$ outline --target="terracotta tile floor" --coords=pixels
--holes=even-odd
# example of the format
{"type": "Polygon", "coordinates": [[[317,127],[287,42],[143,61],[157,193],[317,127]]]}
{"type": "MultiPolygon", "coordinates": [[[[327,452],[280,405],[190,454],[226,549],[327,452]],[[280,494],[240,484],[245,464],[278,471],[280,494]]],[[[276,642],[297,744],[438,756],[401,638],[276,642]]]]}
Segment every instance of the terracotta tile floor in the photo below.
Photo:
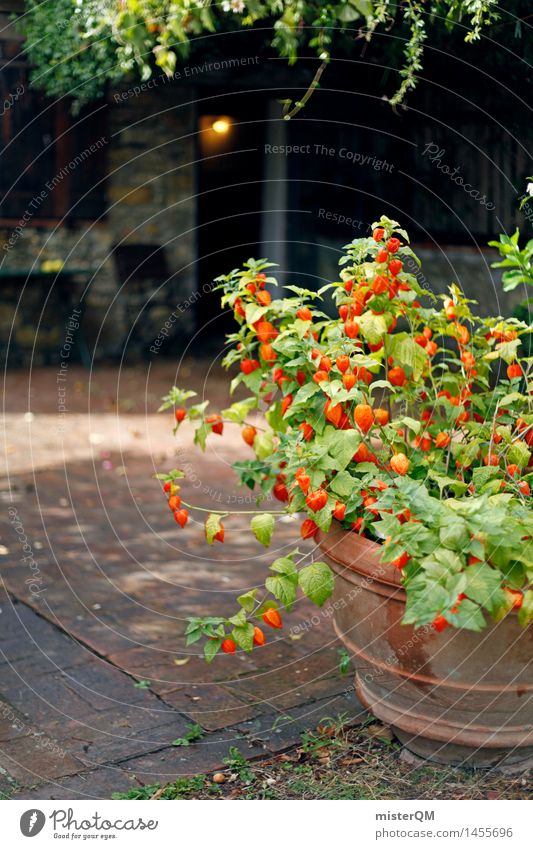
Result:
{"type": "MultiPolygon", "coordinates": [[[[0,790],[21,798],[105,798],[138,782],[152,783],[218,767],[232,744],[252,758],[297,742],[301,730],[314,727],[323,716],[343,712],[355,717],[362,715],[348,678],[338,674],[338,647],[330,617],[321,614],[300,640],[289,629],[269,635],[269,645],[251,655],[221,656],[207,668],[194,647],[185,649],[183,635],[187,615],[232,612],[234,595],[257,584],[271,560],[300,543],[296,521],[278,522],[273,547],[268,551],[253,540],[243,516],[227,522],[226,544],[209,549],[203,542],[203,526],[191,521],[182,532],[171,519],[153,472],[185,464],[190,476],[185,488],[197,505],[220,508],[239,495],[229,464],[248,451],[235,427],[220,437],[212,436],[206,455],[192,447],[187,425],[173,438],[170,414],[156,414],[160,398],[173,382],[198,389],[218,407],[228,404],[226,375],[206,362],[161,363],[124,369],[102,368],[92,373],[71,365],[63,382],[57,383],[57,368],[10,372],[4,386],[5,465],[1,476],[0,587],[0,790]],[[191,722],[198,722],[207,733],[189,748],[171,746],[191,722]],[[68,410],[61,416],[58,399],[68,410]]],[[[302,600],[291,617],[292,626],[304,622],[316,612],[302,600]]]]}

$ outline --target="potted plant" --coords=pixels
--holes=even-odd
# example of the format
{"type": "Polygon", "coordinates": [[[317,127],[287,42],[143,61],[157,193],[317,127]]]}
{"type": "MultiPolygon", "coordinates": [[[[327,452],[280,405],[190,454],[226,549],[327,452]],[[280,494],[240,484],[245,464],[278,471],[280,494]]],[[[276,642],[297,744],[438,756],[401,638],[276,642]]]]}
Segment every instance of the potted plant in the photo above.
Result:
{"type": "MultiPolygon", "coordinates": [[[[302,514],[301,538],[317,541],[322,559],[303,567],[299,550],[273,561],[261,592],[257,589],[238,597],[235,616],[190,619],[187,631],[188,645],[203,639],[205,658],[210,661],[219,652],[256,651],[264,644],[268,627],[281,628],[284,611],[290,611],[299,589],[320,606],[333,594],[336,631],[355,658],[357,694],[374,715],[391,724],[409,748],[430,759],[486,765],[525,759],[533,753],[531,649],[533,645],[533,520],[530,513],[533,434],[530,361],[520,357],[521,336],[530,328],[515,318],[478,318],[471,302],[452,284],[447,297],[436,298],[418,282],[418,262],[400,225],[382,216],[369,235],[346,246],[339,279],[316,292],[290,285],[278,300],[269,291],[276,284],[267,261],[249,260],[243,267],[217,279],[223,306],[233,310],[239,329],[228,338],[227,368],[239,367],[230,389],[243,385],[248,395],[220,413],[208,414],[208,401],[191,405],[192,394],[174,387],[163,401],[162,409],[174,408],[177,429],[185,419],[196,424],[194,440],[202,449],[209,434],[222,435],[226,421],[239,426],[252,458],[233,463],[241,484],[259,492],[250,528],[260,542],[269,545],[278,513],[261,506],[272,495],[286,512],[302,514]],[[323,307],[326,292],[334,305],[334,315],[323,307]]],[[[183,527],[194,509],[179,488],[183,473],[176,469],[160,476],[174,519],[183,527]]],[[[207,543],[223,542],[229,513],[213,509],[204,520],[207,543]]]]}

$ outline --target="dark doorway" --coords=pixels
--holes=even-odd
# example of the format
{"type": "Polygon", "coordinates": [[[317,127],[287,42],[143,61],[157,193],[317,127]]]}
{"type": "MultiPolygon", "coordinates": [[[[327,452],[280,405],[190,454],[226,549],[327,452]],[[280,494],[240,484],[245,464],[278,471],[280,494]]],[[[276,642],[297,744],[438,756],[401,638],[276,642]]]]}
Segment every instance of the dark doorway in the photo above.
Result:
{"type": "Polygon", "coordinates": [[[219,345],[226,332],[236,329],[231,312],[222,313],[220,306],[220,293],[206,291],[213,279],[241,265],[247,258],[259,255],[262,199],[262,172],[265,106],[260,99],[242,94],[226,95],[216,98],[210,97],[198,119],[198,204],[197,238],[198,252],[197,287],[201,296],[197,302],[197,328],[206,346],[219,345]]]}

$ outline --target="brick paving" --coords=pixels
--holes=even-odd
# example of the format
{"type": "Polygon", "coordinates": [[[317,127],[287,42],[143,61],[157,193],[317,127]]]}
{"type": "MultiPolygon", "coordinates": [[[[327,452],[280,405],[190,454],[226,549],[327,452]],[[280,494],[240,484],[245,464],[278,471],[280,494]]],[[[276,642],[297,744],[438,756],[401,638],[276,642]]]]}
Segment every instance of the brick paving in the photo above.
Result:
{"type": "Polygon", "coordinates": [[[267,551],[253,539],[244,516],[226,520],[226,544],[209,548],[203,541],[203,525],[191,522],[181,531],[170,517],[153,472],[185,464],[189,470],[188,499],[203,507],[249,509],[253,501],[242,504],[229,464],[248,451],[235,427],[210,441],[206,455],[192,448],[187,427],[173,440],[169,415],[155,414],[160,398],[172,382],[201,388],[217,407],[228,403],[226,378],[207,362],[175,365],[163,361],[157,365],[123,369],[104,368],[92,374],[71,366],[66,383],[67,414],[58,415],[56,369],[10,373],[5,386],[5,466],[0,484],[0,791],[15,798],[109,798],[112,792],[218,768],[232,745],[251,758],[279,751],[297,742],[301,731],[315,727],[322,717],[344,713],[355,720],[363,715],[347,677],[338,675],[338,648],[331,620],[302,599],[282,632],[268,632],[269,644],[251,655],[219,656],[208,668],[195,647],[184,648],[186,616],[232,612],[235,595],[257,585],[270,561],[300,544],[296,521],[278,521],[272,548],[267,551]],[[195,721],[205,730],[202,738],[186,748],[171,745],[195,721]]]}

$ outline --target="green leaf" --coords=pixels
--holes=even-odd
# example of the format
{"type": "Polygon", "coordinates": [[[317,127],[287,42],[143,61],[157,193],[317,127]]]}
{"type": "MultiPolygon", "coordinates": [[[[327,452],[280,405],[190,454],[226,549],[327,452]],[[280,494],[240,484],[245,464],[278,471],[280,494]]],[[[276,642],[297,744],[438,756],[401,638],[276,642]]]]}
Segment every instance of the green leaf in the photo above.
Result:
{"type": "Polygon", "coordinates": [[[196,396],[196,392],[188,390],[182,390],[175,386],[173,386],[169,393],[161,399],[163,403],[161,405],[158,409],[158,412],[174,407],[183,406],[189,398],[196,396]]]}
{"type": "Polygon", "coordinates": [[[256,602],[257,589],[254,589],[237,597],[237,602],[248,614],[253,612],[256,602]]]}
{"type": "Polygon", "coordinates": [[[524,469],[528,464],[532,453],[527,448],[526,444],[520,441],[521,442],[515,442],[509,449],[507,456],[507,462],[515,464],[524,469]]]}
{"type": "Polygon", "coordinates": [[[521,340],[518,338],[511,341],[499,343],[496,347],[496,351],[498,351],[499,355],[507,364],[511,364],[517,357],[517,349],[521,344],[521,340]]]}
{"type": "Polygon", "coordinates": [[[270,566],[270,570],[282,575],[296,579],[297,575],[297,570],[293,559],[294,555],[300,553],[296,549],[291,555],[276,559],[270,566]]]}
{"type": "Polygon", "coordinates": [[[456,495],[460,495],[468,490],[468,484],[446,475],[439,474],[433,469],[428,469],[427,472],[429,478],[435,481],[441,493],[442,493],[444,489],[449,489],[456,495]]]}
{"type": "Polygon", "coordinates": [[[205,530],[206,540],[209,545],[213,544],[215,535],[221,530],[221,520],[222,516],[220,514],[210,513],[207,518],[205,522],[205,530]]]}
{"type": "Polygon", "coordinates": [[[470,540],[470,535],[465,521],[459,517],[445,517],[443,519],[439,534],[440,543],[446,548],[456,551],[466,551],[470,540]]]}
{"type": "Polygon", "coordinates": [[[251,623],[247,622],[245,623],[247,624],[236,626],[233,630],[231,635],[238,647],[247,652],[251,652],[253,648],[254,627],[251,623]]]}
{"type": "Polygon", "coordinates": [[[473,470],[472,479],[473,484],[476,489],[483,487],[486,483],[492,479],[500,476],[501,472],[500,467],[490,466],[484,467],[477,467],[473,470]]]}
{"type": "Polygon", "coordinates": [[[465,592],[468,597],[484,607],[491,612],[499,607],[504,601],[504,592],[501,587],[502,576],[500,572],[494,569],[482,562],[468,566],[465,570],[465,574],[467,581],[465,592]]]}
{"type": "Polygon", "coordinates": [[[293,411],[305,406],[309,399],[316,394],[321,391],[319,386],[315,382],[310,382],[305,384],[294,394],[293,402],[291,406],[293,411]]]}
{"type": "Polygon", "coordinates": [[[455,627],[479,632],[485,628],[487,624],[482,609],[476,604],[468,599],[464,599],[458,606],[456,613],[447,612],[446,617],[451,624],[455,627]]]}
{"type": "Polygon", "coordinates": [[[267,589],[279,602],[283,604],[287,611],[291,609],[296,597],[297,575],[292,578],[283,575],[268,576],[265,581],[265,585],[267,589]]]}
{"type": "Polygon", "coordinates": [[[358,320],[361,332],[366,341],[372,344],[376,344],[380,342],[383,337],[387,334],[387,325],[383,315],[376,315],[369,310],[361,315],[358,320]]]}
{"type": "Polygon", "coordinates": [[[275,520],[273,515],[268,513],[261,513],[254,516],[251,520],[251,528],[257,540],[262,544],[267,547],[269,546],[275,525],[275,520]]]}
{"type": "Polygon", "coordinates": [[[333,429],[335,442],[329,448],[329,453],[335,464],[331,467],[336,469],[338,473],[345,470],[349,464],[361,441],[361,438],[355,429],[337,431],[333,429]]]}
{"type": "Polygon", "coordinates": [[[229,421],[242,424],[246,419],[251,410],[257,406],[257,398],[248,398],[246,399],[232,404],[229,408],[222,410],[222,416],[229,421]]]}
{"type": "Polygon", "coordinates": [[[244,626],[247,622],[246,611],[242,608],[239,612],[229,619],[229,623],[237,627],[244,626]]]}
{"type": "Polygon", "coordinates": [[[167,473],[159,473],[154,476],[156,479],[166,481],[172,482],[177,479],[185,478],[185,472],[177,469],[173,469],[167,473]]]}
{"type": "Polygon", "coordinates": [[[172,745],[178,747],[182,746],[186,747],[190,745],[190,743],[200,739],[204,736],[204,732],[201,726],[196,723],[188,725],[185,733],[183,737],[178,738],[172,742],[172,745]]]}
{"type": "Polygon", "coordinates": [[[256,304],[247,304],[245,308],[246,320],[247,324],[251,326],[265,315],[268,311],[269,307],[260,306],[256,304]]]}
{"type": "Polygon", "coordinates": [[[406,416],[398,420],[400,425],[404,425],[416,434],[420,433],[421,426],[421,422],[412,418],[406,416]]]}
{"type": "Polygon", "coordinates": [[[222,644],[222,640],[217,637],[216,639],[206,640],[204,647],[204,657],[209,664],[213,659],[219,650],[222,644]]]}
{"type": "Polygon", "coordinates": [[[333,574],[329,566],[325,562],[317,561],[310,565],[301,569],[298,575],[298,581],[302,590],[311,601],[320,607],[333,594],[334,584],[333,574]]]}
{"type": "Polygon", "coordinates": [[[270,407],[265,413],[265,417],[270,428],[277,433],[284,433],[288,427],[288,421],[283,417],[281,407],[281,402],[278,401],[270,407]]]}
{"type": "Polygon", "coordinates": [[[257,457],[263,460],[268,458],[272,455],[274,446],[274,435],[272,431],[267,431],[262,433],[258,433],[254,441],[254,449],[257,457]]]}
{"type": "Polygon", "coordinates": [[[209,401],[205,401],[201,403],[190,407],[187,414],[189,419],[192,420],[202,417],[204,413],[210,402],[209,401]]]}
{"type": "Polygon", "coordinates": [[[522,627],[526,627],[533,619],[533,590],[527,590],[524,594],[523,602],[518,614],[519,623],[522,627]]]}
{"type": "Polygon", "coordinates": [[[211,432],[211,428],[207,423],[203,423],[196,429],[194,437],[194,443],[200,447],[202,451],[205,451],[206,444],[206,440],[208,436],[211,432]]]}
{"type": "Polygon", "coordinates": [[[406,333],[398,333],[393,336],[390,341],[390,354],[393,358],[395,363],[401,366],[406,366],[412,369],[414,379],[417,380],[420,376],[426,364],[427,356],[423,348],[414,341],[413,337],[406,333]]]}
{"type": "Polygon", "coordinates": [[[341,471],[332,480],[329,487],[330,491],[341,497],[348,497],[354,489],[355,479],[346,471],[341,471]]]}

